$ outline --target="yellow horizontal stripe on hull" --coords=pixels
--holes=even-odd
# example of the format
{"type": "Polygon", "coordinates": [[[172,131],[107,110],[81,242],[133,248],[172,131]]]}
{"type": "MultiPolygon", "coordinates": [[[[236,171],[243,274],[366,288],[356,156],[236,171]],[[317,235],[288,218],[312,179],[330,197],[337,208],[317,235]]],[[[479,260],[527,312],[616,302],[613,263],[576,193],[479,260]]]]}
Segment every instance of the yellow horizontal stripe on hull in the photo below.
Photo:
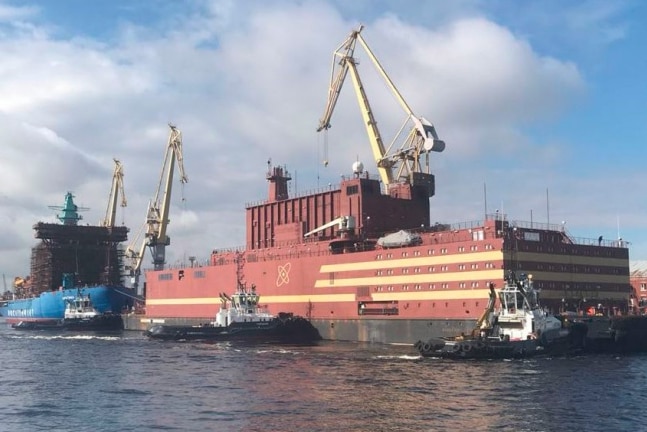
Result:
{"type": "MultiPolygon", "coordinates": [[[[580,291],[568,291],[566,295],[570,298],[582,297],[582,299],[586,298],[588,302],[598,299],[627,300],[629,296],[629,293],[605,291],[584,290],[580,291]]],[[[564,292],[560,290],[543,290],[540,294],[540,303],[542,299],[560,299],[565,297],[564,292]]]]}
{"type": "MultiPolygon", "coordinates": [[[[441,265],[457,263],[467,263],[487,261],[497,261],[502,260],[503,255],[501,251],[488,251],[490,252],[469,253],[445,255],[435,255],[398,259],[386,259],[371,261],[358,262],[338,264],[329,264],[321,266],[320,271],[322,273],[364,270],[388,269],[394,268],[418,266],[441,265]]],[[[383,256],[389,252],[383,252],[383,256]]]]}
{"type": "Polygon", "coordinates": [[[462,281],[491,281],[503,279],[503,270],[494,270],[471,271],[448,273],[438,273],[392,276],[388,276],[366,277],[317,280],[315,283],[315,288],[335,288],[351,286],[389,285],[404,284],[438,283],[462,281]]]}
{"type": "Polygon", "coordinates": [[[431,291],[419,291],[392,293],[373,293],[371,296],[374,301],[390,301],[392,300],[407,301],[434,300],[432,301],[447,300],[485,299],[489,298],[489,289],[477,289],[473,290],[431,291]]]}
{"type": "Polygon", "coordinates": [[[147,305],[180,305],[211,304],[219,304],[222,302],[218,296],[213,298],[182,298],[160,299],[147,299],[146,302],[147,305]]]}
{"type": "Polygon", "coordinates": [[[538,262],[560,264],[572,264],[594,266],[607,266],[626,267],[628,264],[628,259],[620,258],[599,257],[589,256],[562,255],[551,253],[519,252],[509,252],[505,254],[515,256],[517,260],[522,261],[538,262]]]}
{"type": "MultiPolygon", "coordinates": [[[[443,301],[454,300],[487,299],[489,295],[489,290],[485,289],[467,290],[445,290],[372,293],[370,297],[374,301],[443,301]]],[[[354,302],[357,300],[355,294],[318,294],[320,295],[262,296],[261,304],[294,303],[354,302]]],[[[169,306],[190,305],[215,305],[220,303],[219,298],[172,298],[170,299],[148,299],[145,304],[150,305],[169,306]]],[[[598,298],[598,292],[583,291],[586,296],[592,300],[597,298],[610,299],[626,299],[628,294],[622,293],[601,291],[598,298]]],[[[543,290],[539,298],[561,299],[565,293],[555,290],[543,290]]],[[[572,296],[573,292],[568,292],[572,296]]]]}
{"type": "MultiPolygon", "coordinates": [[[[553,282],[574,283],[587,283],[591,284],[602,283],[620,283],[629,284],[629,275],[606,275],[586,273],[561,273],[536,271],[532,273],[536,281],[548,282],[555,281],[553,282]]],[[[575,289],[575,287],[571,287],[571,289],[575,289]]]]}
{"type": "MultiPolygon", "coordinates": [[[[270,296],[261,296],[261,304],[288,303],[301,303],[310,301],[314,303],[327,302],[344,302],[355,301],[356,297],[355,294],[322,294],[318,295],[270,296]]],[[[146,299],[146,305],[164,306],[195,305],[216,304],[220,304],[220,298],[171,298],[167,299],[146,299]]]]}

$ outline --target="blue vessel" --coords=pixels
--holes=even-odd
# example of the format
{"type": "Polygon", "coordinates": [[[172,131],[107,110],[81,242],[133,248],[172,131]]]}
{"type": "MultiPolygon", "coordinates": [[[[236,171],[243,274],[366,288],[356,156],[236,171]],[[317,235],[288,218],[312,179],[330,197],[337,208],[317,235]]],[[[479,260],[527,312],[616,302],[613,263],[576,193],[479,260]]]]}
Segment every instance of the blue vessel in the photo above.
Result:
{"type": "Polygon", "coordinates": [[[127,239],[128,228],[121,226],[105,226],[77,225],[82,218],[77,211],[84,210],[74,204],[72,193],[67,192],[63,207],[52,207],[62,211],[58,217],[62,224],[37,222],[34,226],[35,237],[41,240],[32,250],[30,278],[15,278],[21,282],[15,285],[13,298],[5,298],[0,304],[0,313],[10,325],[21,321],[45,323],[58,321],[64,318],[66,303],[80,295],[88,296],[99,313],[110,312],[116,314],[132,308],[137,297],[134,291],[124,286],[122,282],[122,253],[118,245],[127,239]]]}
{"type": "Polygon", "coordinates": [[[6,322],[11,324],[23,321],[33,321],[46,323],[50,322],[54,323],[63,319],[64,315],[66,302],[77,297],[77,295],[89,296],[95,308],[99,313],[119,313],[132,308],[135,297],[131,290],[122,286],[101,285],[90,287],[71,287],[55,291],[45,292],[34,298],[21,299],[5,301],[0,304],[0,314],[6,318],[6,322]]]}

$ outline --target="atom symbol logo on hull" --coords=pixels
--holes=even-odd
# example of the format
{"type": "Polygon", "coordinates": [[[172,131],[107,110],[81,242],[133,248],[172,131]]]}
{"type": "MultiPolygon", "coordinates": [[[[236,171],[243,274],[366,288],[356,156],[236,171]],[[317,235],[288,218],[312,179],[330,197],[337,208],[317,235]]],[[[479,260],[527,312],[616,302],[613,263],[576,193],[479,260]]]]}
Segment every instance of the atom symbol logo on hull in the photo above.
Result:
{"type": "Polygon", "coordinates": [[[283,285],[284,284],[288,284],[289,282],[289,272],[291,267],[291,263],[287,262],[284,266],[279,265],[278,268],[278,275],[276,283],[276,286],[279,287],[283,285]]]}

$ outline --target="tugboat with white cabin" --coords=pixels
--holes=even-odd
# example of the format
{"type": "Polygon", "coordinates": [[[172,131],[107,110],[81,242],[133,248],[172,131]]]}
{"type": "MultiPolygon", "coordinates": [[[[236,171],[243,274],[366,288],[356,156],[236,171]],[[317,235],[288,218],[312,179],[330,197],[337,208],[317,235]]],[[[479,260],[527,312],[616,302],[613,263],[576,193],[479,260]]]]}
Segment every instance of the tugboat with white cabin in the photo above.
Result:
{"type": "Polygon", "coordinates": [[[489,302],[471,334],[447,338],[432,338],[426,341],[420,340],[413,345],[423,356],[456,359],[478,359],[521,358],[544,354],[564,353],[577,344],[575,342],[586,335],[586,328],[573,324],[566,328],[562,320],[548,313],[539,304],[539,292],[533,287],[532,276],[521,274],[518,280],[513,272],[509,272],[505,280],[506,284],[498,293],[500,308],[495,311],[496,296],[494,285],[490,283],[490,297],[489,302]]]}
{"type": "Polygon", "coordinates": [[[307,319],[289,313],[281,312],[276,315],[271,314],[259,304],[260,297],[254,284],[249,289],[239,281],[237,290],[230,296],[224,293],[219,294],[221,303],[220,308],[216,315],[215,321],[200,325],[190,326],[155,324],[143,333],[151,339],[172,340],[231,341],[231,340],[266,343],[311,343],[321,339],[319,333],[307,319]]]}
{"type": "Polygon", "coordinates": [[[120,314],[109,312],[101,313],[96,310],[92,303],[90,295],[83,295],[79,293],[74,298],[66,298],[66,308],[62,325],[66,330],[85,331],[116,331],[123,330],[123,320],[120,314]]]}

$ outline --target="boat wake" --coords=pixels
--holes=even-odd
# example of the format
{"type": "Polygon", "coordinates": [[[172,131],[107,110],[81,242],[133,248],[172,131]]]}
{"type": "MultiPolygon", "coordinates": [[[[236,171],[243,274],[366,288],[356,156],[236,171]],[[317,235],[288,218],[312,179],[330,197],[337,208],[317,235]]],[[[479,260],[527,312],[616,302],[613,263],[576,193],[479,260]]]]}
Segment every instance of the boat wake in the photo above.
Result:
{"type": "Polygon", "coordinates": [[[20,333],[22,334],[11,335],[7,337],[14,339],[21,339],[44,340],[96,340],[115,341],[123,339],[119,336],[99,335],[89,335],[85,334],[81,335],[72,335],[68,334],[62,335],[38,335],[28,334],[20,333]]]}

